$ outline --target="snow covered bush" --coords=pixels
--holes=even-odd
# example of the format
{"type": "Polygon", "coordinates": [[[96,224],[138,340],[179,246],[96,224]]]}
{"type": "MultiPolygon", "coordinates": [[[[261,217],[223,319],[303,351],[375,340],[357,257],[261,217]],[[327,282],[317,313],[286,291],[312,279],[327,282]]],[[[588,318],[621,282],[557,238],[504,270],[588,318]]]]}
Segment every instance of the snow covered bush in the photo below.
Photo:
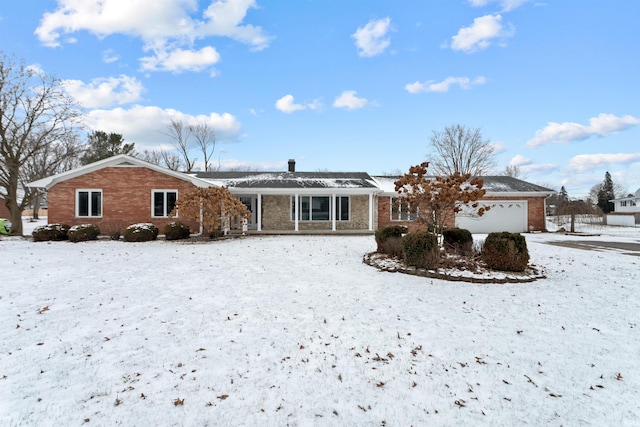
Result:
{"type": "Polygon", "coordinates": [[[406,265],[434,270],[438,268],[440,257],[440,249],[436,235],[425,231],[417,231],[406,234],[402,237],[401,241],[403,252],[404,261],[406,265]]]}
{"type": "Polygon", "coordinates": [[[41,226],[35,228],[32,233],[33,240],[36,242],[43,241],[60,241],[68,239],[68,231],[70,228],[70,226],[66,224],[50,224],[41,226]]]}
{"type": "Polygon", "coordinates": [[[457,228],[450,228],[443,231],[443,241],[445,250],[458,254],[468,254],[472,252],[473,240],[471,232],[469,230],[457,228]]]}
{"type": "Polygon", "coordinates": [[[128,242],[140,242],[151,241],[156,239],[159,231],[157,227],[153,224],[149,223],[137,223],[139,224],[134,224],[127,227],[123,235],[124,240],[128,242]]]}
{"type": "Polygon", "coordinates": [[[499,232],[497,233],[490,233],[485,240],[482,252],[482,259],[490,269],[502,271],[521,272],[525,270],[528,264],[529,256],[525,237],[517,233],[499,232]]]}
{"type": "Polygon", "coordinates": [[[70,228],[67,233],[69,241],[74,242],[80,242],[92,240],[96,240],[100,234],[100,229],[97,225],[93,224],[82,224],[80,225],[75,225],[70,228]]]}
{"type": "Polygon", "coordinates": [[[189,228],[187,225],[180,222],[171,222],[164,226],[164,234],[166,240],[177,240],[189,238],[190,232],[189,228]]]}
{"type": "Polygon", "coordinates": [[[402,235],[407,232],[407,228],[403,226],[391,226],[387,227],[381,228],[375,232],[375,238],[377,246],[377,252],[380,253],[402,258],[403,252],[401,242],[402,235]]]}

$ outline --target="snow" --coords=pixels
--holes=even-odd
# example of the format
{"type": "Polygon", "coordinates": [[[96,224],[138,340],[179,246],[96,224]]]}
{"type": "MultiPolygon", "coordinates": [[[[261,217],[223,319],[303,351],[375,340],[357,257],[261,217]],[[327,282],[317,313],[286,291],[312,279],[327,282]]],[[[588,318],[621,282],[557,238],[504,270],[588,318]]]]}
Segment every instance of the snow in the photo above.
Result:
{"type": "Polygon", "coordinates": [[[640,243],[640,228],[589,227],[598,237],[543,233],[526,235],[532,263],[545,268],[546,279],[520,284],[476,284],[453,282],[380,271],[362,263],[363,255],[376,249],[373,236],[255,236],[219,241],[188,241],[132,243],[110,241],[37,243],[18,237],[1,238],[0,249],[0,425],[350,425],[640,425],[640,257],[611,250],[582,250],[547,244],[591,239],[640,243]]]}

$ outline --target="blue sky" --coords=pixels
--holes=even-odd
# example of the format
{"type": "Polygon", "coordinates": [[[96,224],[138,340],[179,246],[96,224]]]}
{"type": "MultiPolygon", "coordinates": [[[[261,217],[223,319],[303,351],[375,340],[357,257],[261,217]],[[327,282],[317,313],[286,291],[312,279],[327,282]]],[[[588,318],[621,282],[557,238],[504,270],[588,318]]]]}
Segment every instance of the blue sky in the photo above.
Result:
{"type": "Polygon", "coordinates": [[[207,122],[217,134],[216,160],[223,169],[242,167],[264,170],[285,170],[287,159],[296,158],[298,170],[362,171],[377,174],[403,170],[426,159],[430,134],[454,123],[477,128],[495,144],[498,175],[509,165],[519,165],[527,180],[559,189],[563,184],[571,197],[582,197],[610,171],[614,181],[633,193],[640,185],[640,25],[640,2],[631,0],[347,0],[160,0],[61,0],[0,1],[0,49],[63,80],[68,92],[85,108],[87,129],[121,133],[127,142],[134,142],[138,151],[171,147],[164,133],[171,118],[189,123],[207,122]]]}

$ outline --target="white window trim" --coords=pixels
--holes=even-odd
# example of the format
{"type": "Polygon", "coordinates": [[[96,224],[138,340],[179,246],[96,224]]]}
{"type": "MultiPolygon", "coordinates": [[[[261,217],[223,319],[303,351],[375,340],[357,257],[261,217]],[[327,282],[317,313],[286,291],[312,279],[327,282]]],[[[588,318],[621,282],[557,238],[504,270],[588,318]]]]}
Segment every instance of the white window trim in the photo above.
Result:
{"type": "Polygon", "coordinates": [[[75,198],[75,218],[103,218],[104,204],[103,189],[90,188],[92,189],[76,189],[75,198]],[[88,204],[89,202],[88,211],[88,215],[84,216],[79,215],[79,192],[89,192],[88,204]],[[101,203],[100,210],[100,215],[96,216],[91,215],[91,193],[96,193],[94,192],[100,193],[100,199],[101,203]]]}
{"type": "Polygon", "coordinates": [[[313,195],[302,194],[298,195],[290,196],[291,209],[290,207],[290,218],[291,222],[298,222],[296,221],[307,223],[314,222],[323,223],[335,221],[338,222],[347,222],[351,221],[351,195],[334,195],[336,196],[319,194],[313,195]],[[329,198],[329,218],[326,220],[312,220],[312,205],[311,198],[325,197],[329,198]],[[336,199],[342,197],[347,197],[349,206],[348,209],[348,220],[342,220],[336,217],[336,199]],[[304,197],[310,197],[310,202],[309,219],[304,219],[300,218],[302,213],[301,210],[302,205],[301,200],[304,197]]]}
{"type": "MultiPolygon", "coordinates": [[[[154,201],[156,193],[164,193],[163,202],[163,207],[165,211],[167,208],[167,193],[172,192],[176,193],[176,202],[178,199],[179,194],[177,189],[151,189],[151,198],[150,202],[151,204],[151,218],[168,218],[169,212],[165,212],[165,215],[159,216],[155,215],[155,208],[154,201]]],[[[177,213],[175,217],[178,217],[177,213]]]]}

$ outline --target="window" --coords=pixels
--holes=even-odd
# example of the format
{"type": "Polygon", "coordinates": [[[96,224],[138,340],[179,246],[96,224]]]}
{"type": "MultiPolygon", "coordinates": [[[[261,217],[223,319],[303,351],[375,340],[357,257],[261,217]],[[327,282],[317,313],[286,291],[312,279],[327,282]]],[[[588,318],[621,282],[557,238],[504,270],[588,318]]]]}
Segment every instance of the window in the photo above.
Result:
{"type": "Polygon", "coordinates": [[[96,189],[97,190],[89,189],[76,190],[76,217],[102,217],[102,190],[96,189]]]}
{"type": "Polygon", "coordinates": [[[415,221],[417,218],[417,210],[411,208],[405,198],[401,197],[391,197],[391,221],[415,221]]]}
{"type": "MultiPolygon", "coordinates": [[[[331,215],[331,197],[327,196],[299,196],[298,220],[303,221],[328,221],[333,219],[331,215]]],[[[349,221],[349,196],[337,196],[333,204],[334,208],[334,214],[337,221],[349,221]]],[[[295,221],[295,195],[291,199],[291,220],[295,221]]]]}
{"type": "Polygon", "coordinates": [[[152,190],[152,211],[154,217],[167,217],[171,212],[174,208],[176,203],[177,197],[177,190],[152,190]]]}

